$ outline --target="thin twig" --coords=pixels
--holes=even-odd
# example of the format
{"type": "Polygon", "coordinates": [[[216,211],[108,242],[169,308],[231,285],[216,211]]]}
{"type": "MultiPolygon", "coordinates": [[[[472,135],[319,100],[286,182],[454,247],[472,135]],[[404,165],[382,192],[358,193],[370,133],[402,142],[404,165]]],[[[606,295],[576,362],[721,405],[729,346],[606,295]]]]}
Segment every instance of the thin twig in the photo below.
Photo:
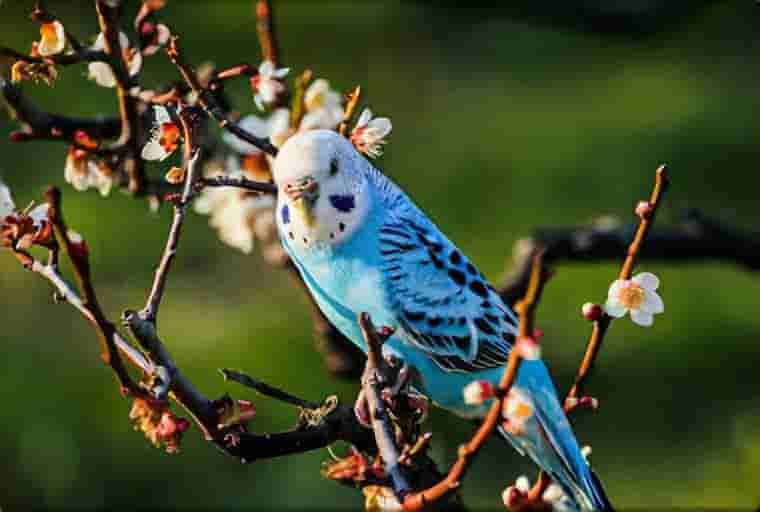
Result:
{"type": "Polygon", "coordinates": [[[256,5],[257,31],[262,54],[263,58],[272,62],[276,68],[280,66],[279,57],[279,48],[275,28],[272,6],[270,0],[258,0],[256,5]]]}
{"type": "MultiPolygon", "coordinates": [[[[627,254],[618,277],[621,281],[630,279],[643,243],[654,222],[655,215],[661,203],[662,198],[669,185],[669,178],[666,166],[662,165],[656,171],[654,186],[649,201],[651,208],[650,213],[642,216],[636,233],[628,248],[627,254]]],[[[578,398],[582,393],[584,384],[589,376],[600,349],[606,333],[613,318],[603,312],[601,319],[594,321],[591,334],[588,341],[586,351],[577,373],[574,383],[566,397],[565,404],[572,398],[578,398]]]]}
{"type": "Polygon", "coordinates": [[[256,192],[267,194],[277,194],[277,186],[271,183],[250,180],[244,177],[236,178],[221,176],[215,177],[201,178],[198,182],[199,186],[206,187],[234,187],[256,192]]]}
{"type": "Polygon", "coordinates": [[[218,103],[211,92],[201,86],[195,72],[184,59],[178,47],[177,37],[173,36],[170,40],[167,50],[169,58],[178,69],[185,82],[198,97],[198,101],[208,114],[218,122],[220,127],[228,131],[244,141],[249,143],[270,155],[275,156],[278,150],[268,139],[258,137],[239,126],[218,103]]]}
{"type": "Polygon", "coordinates": [[[225,380],[230,380],[255,390],[261,394],[295,406],[307,409],[317,409],[319,405],[309,401],[302,399],[287,392],[258,380],[254,379],[248,375],[234,370],[226,369],[220,369],[220,372],[223,376],[225,380]]]}
{"type": "Polygon", "coordinates": [[[201,151],[196,145],[193,123],[195,123],[194,116],[185,109],[180,114],[180,118],[184,135],[185,156],[184,154],[185,179],[184,187],[180,200],[175,202],[173,219],[161,260],[155,274],[153,284],[144,309],[140,313],[141,318],[154,324],[156,323],[158,311],[164,292],[166,281],[174,258],[176,254],[183,225],[189,203],[195,193],[196,182],[199,176],[198,163],[201,151]]]}
{"type": "Polygon", "coordinates": [[[115,80],[121,120],[121,132],[116,145],[130,147],[130,154],[126,156],[123,162],[124,169],[129,177],[129,190],[134,194],[142,193],[145,179],[144,162],[140,156],[140,141],[138,137],[142,132],[141,120],[137,106],[139,100],[130,93],[131,89],[139,86],[135,77],[130,76],[128,67],[120,41],[119,12],[118,6],[112,6],[105,0],[95,0],[96,7],[100,29],[104,36],[104,50],[108,58],[108,63],[113,72],[115,80]]]}
{"type": "MultiPolygon", "coordinates": [[[[114,325],[107,319],[100,306],[93,284],[87,251],[75,248],[66,225],[62,209],[62,196],[60,190],[53,186],[46,191],[46,198],[49,205],[49,218],[56,229],[57,235],[63,242],[64,247],[74,270],[78,286],[83,296],[82,302],[71,290],[62,289],[62,281],[53,283],[72,305],[83,313],[88,312],[85,316],[95,327],[102,347],[101,360],[112,368],[123,392],[132,392],[136,391],[136,385],[129,375],[119,354],[119,350],[125,353],[131,360],[140,362],[139,366],[144,370],[150,367],[134,354],[134,348],[119,336],[114,325]]],[[[42,274],[52,282],[51,276],[42,274]]]]}
{"type": "Polygon", "coordinates": [[[343,136],[348,136],[348,129],[361,95],[361,88],[358,84],[353,90],[346,95],[346,103],[343,117],[338,129],[339,134],[343,136]]]}

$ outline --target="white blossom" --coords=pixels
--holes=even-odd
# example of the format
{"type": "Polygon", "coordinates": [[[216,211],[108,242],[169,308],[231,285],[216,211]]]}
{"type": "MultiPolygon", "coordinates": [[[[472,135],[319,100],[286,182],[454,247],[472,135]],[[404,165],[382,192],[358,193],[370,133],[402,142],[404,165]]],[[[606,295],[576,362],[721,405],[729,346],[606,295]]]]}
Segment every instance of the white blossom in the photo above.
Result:
{"type": "Polygon", "coordinates": [[[374,118],[370,108],[365,108],[361,114],[354,129],[352,131],[350,140],[358,150],[372,158],[377,158],[383,154],[382,146],[387,142],[385,139],[392,129],[392,124],[390,119],[384,117],[374,118]]]}
{"type": "Polygon", "coordinates": [[[502,411],[502,415],[507,423],[506,428],[514,434],[521,434],[525,429],[527,422],[533,417],[535,409],[532,399],[520,389],[513,386],[510,390],[503,404],[502,411]]]}
{"type": "Polygon", "coordinates": [[[143,148],[141,155],[144,160],[157,160],[162,161],[174,152],[178,147],[181,134],[178,126],[173,122],[167,109],[159,105],[153,106],[154,112],[154,124],[152,129],[150,139],[143,148]]]}
{"type": "Polygon", "coordinates": [[[468,405],[482,405],[485,401],[494,397],[495,391],[493,386],[490,382],[483,380],[475,380],[463,388],[464,403],[468,405]]]}
{"type": "Polygon", "coordinates": [[[330,88],[329,82],[324,79],[318,79],[313,82],[306,91],[304,97],[305,112],[298,129],[302,131],[314,129],[334,129],[339,125],[342,120],[344,111],[342,104],[342,98],[341,94],[330,88]]]}
{"type": "MultiPolygon", "coordinates": [[[[249,115],[241,119],[238,124],[241,128],[254,135],[261,138],[268,138],[276,145],[279,140],[287,136],[289,128],[289,118],[290,114],[288,109],[282,108],[274,110],[268,117],[261,117],[254,115],[249,115]]],[[[248,155],[260,153],[260,149],[247,142],[246,142],[226,130],[222,137],[225,143],[232,149],[238,153],[244,155],[248,155]]]]}
{"type": "Polygon", "coordinates": [[[289,72],[289,68],[276,68],[273,62],[265,59],[260,65],[258,70],[258,74],[251,79],[251,84],[256,91],[254,98],[255,103],[260,110],[265,110],[265,107],[274,103],[278,95],[285,91],[285,87],[281,81],[289,72]]]}
{"type": "Polygon", "coordinates": [[[0,221],[6,217],[14,212],[16,208],[11,192],[8,186],[0,179],[0,221]]]}
{"type": "Polygon", "coordinates": [[[69,183],[78,191],[85,191],[90,188],[96,188],[100,193],[104,197],[108,195],[114,183],[114,176],[105,167],[92,159],[86,151],[80,150],[72,146],[67,155],[64,172],[65,181],[69,183]]]}
{"type": "Polygon", "coordinates": [[[148,56],[154,55],[156,53],[166,44],[171,36],[170,28],[163,24],[157,24],[155,27],[155,34],[153,40],[146,46],[142,50],[143,55],[148,56]]]}
{"type": "MultiPolygon", "coordinates": [[[[218,233],[221,240],[228,245],[238,249],[247,254],[253,250],[255,238],[266,228],[271,228],[275,203],[273,196],[253,194],[233,187],[206,187],[194,203],[195,212],[209,216],[209,223],[218,233]],[[260,217],[272,217],[262,221],[260,217]]],[[[236,157],[232,157],[228,160],[226,176],[233,178],[242,178],[245,173],[238,167],[236,157]]]]}
{"type": "MultiPolygon", "coordinates": [[[[115,76],[109,64],[102,62],[92,62],[88,64],[88,72],[89,78],[93,80],[99,85],[103,87],[112,88],[117,85],[115,76]]],[[[127,66],[130,76],[134,76],[139,73],[142,63],[142,56],[140,52],[130,47],[130,43],[128,37],[122,31],[119,36],[120,45],[124,56],[127,62],[127,66]]],[[[104,50],[105,46],[105,38],[103,33],[100,33],[92,47],[93,50],[104,50]]]]}
{"type": "Polygon", "coordinates": [[[635,323],[642,326],[651,326],[653,322],[653,315],[664,312],[664,303],[656,291],[659,285],[659,280],[653,273],[641,273],[629,280],[618,279],[611,284],[605,306],[606,313],[612,317],[619,318],[630,312],[631,319],[635,323]]]}
{"type": "Polygon", "coordinates": [[[41,38],[37,48],[40,56],[47,57],[61,53],[65,49],[66,41],[64,26],[57,20],[51,22],[41,24],[40,29],[41,38]]]}

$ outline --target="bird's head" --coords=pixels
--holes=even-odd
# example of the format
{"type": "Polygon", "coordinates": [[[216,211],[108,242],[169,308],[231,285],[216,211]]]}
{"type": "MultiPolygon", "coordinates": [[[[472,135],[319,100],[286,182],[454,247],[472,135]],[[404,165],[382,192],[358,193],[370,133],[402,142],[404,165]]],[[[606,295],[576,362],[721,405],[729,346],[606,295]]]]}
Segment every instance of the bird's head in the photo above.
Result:
{"type": "Polygon", "coordinates": [[[357,227],[368,207],[369,202],[365,169],[369,165],[346,138],[333,131],[325,130],[311,130],[291,136],[278,152],[273,168],[273,176],[278,189],[278,222],[281,228],[294,241],[308,245],[314,242],[335,243],[345,239],[357,227]]]}

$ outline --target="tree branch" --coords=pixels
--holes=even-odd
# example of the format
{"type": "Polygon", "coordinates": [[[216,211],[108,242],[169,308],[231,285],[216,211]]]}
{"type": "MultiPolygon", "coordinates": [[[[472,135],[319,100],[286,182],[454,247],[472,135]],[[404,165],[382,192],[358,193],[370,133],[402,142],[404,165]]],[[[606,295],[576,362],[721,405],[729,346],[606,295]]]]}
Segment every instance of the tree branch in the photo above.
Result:
{"type": "Polygon", "coordinates": [[[185,60],[177,45],[177,37],[173,36],[170,40],[167,52],[170,59],[177,68],[185,82],[198,97],[198,101],[208,114],[218,122],[220,127],[230,132],[242,140],[251,144],[267,154],[275,156],[278,150],[269,140],[258,137],[242,128],[230,118],[228,114],[218,103],[211,91],[201,86],[195,72],[185,60]]]}
{"type": "MultiPolygon", "coordinates": [[[[622,280],[629,280],[645,239],[653,224],[663,196],[669,185],[669,178],[666,166],[662,165],[656,171],[654,186],[649,201],[650,208],[646,214],[642,214],[638,228],[634,237],[628,248],[626,257],[621,268],[618,278],[622,280]]],[[[577,373],[574,384],[569,391],[565,402],[567,408],[568,399],[577,398],[582,393],[583,387],[591,372],[594,363],[601,347],[605,335],[612,321],[612,317],[603,312],[600,319],[593,322],[592,332],[588,341],[585,354],[577,373]]]]}

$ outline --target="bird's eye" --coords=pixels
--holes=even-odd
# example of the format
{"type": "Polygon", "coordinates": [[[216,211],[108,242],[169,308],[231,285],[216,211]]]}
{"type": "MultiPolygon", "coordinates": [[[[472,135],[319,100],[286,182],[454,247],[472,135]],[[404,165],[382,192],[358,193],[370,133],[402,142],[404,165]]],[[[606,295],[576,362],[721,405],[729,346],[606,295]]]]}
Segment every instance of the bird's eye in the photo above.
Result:
{"type": "Polygon", "coordinates": [[[330,176],[335,176],[338,172],[338,164],[337,160],[332,160],[330,164],[330,170],[329,172],[330,176]]]}

